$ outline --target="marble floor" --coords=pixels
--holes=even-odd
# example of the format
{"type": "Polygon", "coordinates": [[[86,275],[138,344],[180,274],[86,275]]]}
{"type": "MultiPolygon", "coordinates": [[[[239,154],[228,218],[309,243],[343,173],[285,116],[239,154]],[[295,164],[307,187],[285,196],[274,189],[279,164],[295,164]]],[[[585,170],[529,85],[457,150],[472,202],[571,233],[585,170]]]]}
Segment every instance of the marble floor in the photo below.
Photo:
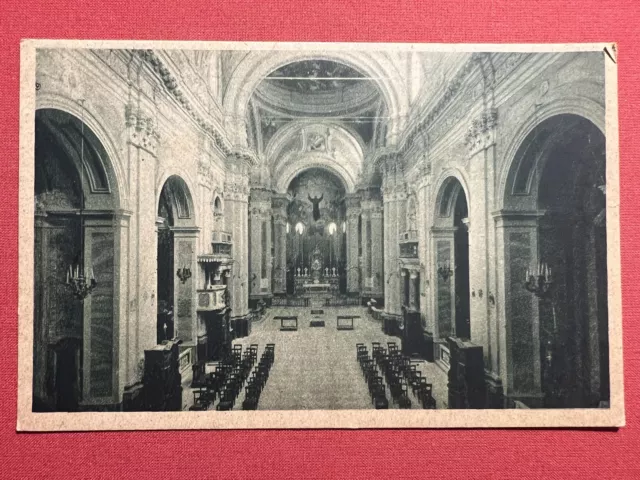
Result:
{"type": "MultiPolygon", "coordinates": [[[[264,410],[331,409],[366,409],[373,408],[366,384],[356,358],[356,343],[365,343],[371,352],[371,343],[394,341],[400,346],[400,339],[388,336],[382,332],[380,323],[372,318],[364,307],[325,307],[321,318],[325,320],[325,327],[313,327],[309,326],[312,316],[309,308],[287,307],[272,307],[261,321],[253,324],[251,335],[233,342],[240,345],[259,344],[259,356],[267,343],[275,343],[275,360],[267,383],[261,395],[258,408],[264,410]],[[280,320],[273,318],[282,315],[298,315],[298,331],[280,331],[280,320]],[[336,330],[336,315],[360,315],[354,321],[354,330],[336,330]]],[[[435,364],[422,361],[418,367],[433,386],[433,394],[438,408],[446,408],[447,394],[447,374],[435,364]]],[[[242,391],[234,408],[240,409],[244,395],[242,391]]],[[[413,408],[419,408],[417,400],[412,397],[413,408]]],[[[390,408],[397,408],[391,401],[390,408]]]]}

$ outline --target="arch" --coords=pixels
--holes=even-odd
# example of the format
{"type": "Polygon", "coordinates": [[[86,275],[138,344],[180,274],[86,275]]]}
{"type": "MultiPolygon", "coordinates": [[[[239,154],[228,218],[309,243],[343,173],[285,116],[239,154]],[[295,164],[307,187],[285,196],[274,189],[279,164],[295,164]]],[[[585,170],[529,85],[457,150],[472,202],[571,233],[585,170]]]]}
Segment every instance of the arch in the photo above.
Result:
{"type": "Polygon", "coordinates": [[[408,95],[404,86],[400,80],[402,76],[395,66],[383,52],[360,52],[323,50],[322,52],[283,51],[251,51],[240,61],[231,75],[231,80],[224,91],[223,106],[226,113],[241,121],[246,118],[246,110],[251,96],[258,85],[264,78],[277,69],[290,63],[306,60],[319,59],[333,61],[344,64],[374,78],[391,118],[402,118],[408,110],[408,95]]]}
{"type": "Polygon", "coordinates": [[[277,179],[274,188],[278,193],[286,193],[290,184],[296,176],[305,171],[314,168],[318,168],[326,170],[335,175],[340,179],[345,189],[346,193],[353,193],[356,188],[356,181],[344,167],[342,163],[337,160],[325,155],[314,154],[307,157],[305,162],[291,162],[273,176],[277,179]]]}
{"type": "Polygon", "coordinates": [[[76,411],[81,399],[89,404],[113,403],[118,394],[114,381],[118,368],[117,350],[112,333],[117,328],[119,317],[115,302],[107,302],[98,310],[83,307],[90,298],[116,298],[119,279],[117,273],[117,227],[111,219],[120,206],[119,185],[113,161],[99,137],[85,120],[90,117],[79,104],[74,113],[62,108],[41,105],[34,113],[34,153],[35,175],[34,190],[36,202],[34,237],[34,343],[33,409],[46,408],[61,411],[76,411]],[[100,337],[100,349],[83,340],[100,337]],[[91,285],[91,290],[84,289],[84,285],[91,285]]]}
{"type": "Polygon", "coordinates": [[[341,133],[340,138],[346,141],[361,162],[362,162],[367,147],[361,137],[353,127],[332,121],[328,121],[321,124],[309,122],[308,120],[297,120],[289,123],[276,131],[265,148],[265,157],[269,163],[273,163],[286,145],[288,140],[297,134],[303,129],[317,129],[318,127],[324,130],[331,128],[341,133]]]}
{"type": "Polygon", "coordinates": [[[499,194],[505,242],[520,242],[516,254],[509,248],[504,248],[505,294],[512,299],[505,303],[507,338],[518,351],[517,355],[506,349],[507,363],[514,368],[509,374],[514,391],[523,391],[523,385],[542,390],[544,407],[590,407],[609,396],[607,334],[608,330],[606,232],[606,138],[601,124],[593,113],[566,108],[548,108],[525,123],[517,136],[518,145],[512,145],[504,166],[499,194]],[[544,274],[544,281],[551,285],[546,296],[540,299],[530,293],[537,278],[536,267],[544,274]],[[538,368],[525,375],[524,366],[537,362],[538,368]],[[522,288],[523,276],[527,283],[527,289],[522,288]]]}
{"type": "Polygon", "coordinates": [[[440,185],[433,191],[437,191],[434,207],[434,222],[436,225],[446,223],[451,226],[449,221],[453,221],[453,216],[455,204],[459,196],[462,191],[468,206],[470,203],[469,189],[464,176],[460,170],[456,169],[446,169],[440,176],[434,185],[440,185]]]}
{"type": "Polygon", "coordinates": [[[115,147],[119,142],[115,141],[104,126],[105,122],[100,119],[90,108],[84,107],[77,101],[61,95],[51,93],[39,92],[36,98],[36,113],[41,110],[50,109],[58,110],[74,117],[82,120],[99,142],[105,153],[104,166],[108,175],[110,188],[115,200],[114,208],[127,208],[129,194],[125,174],[122,165],[122,160],[119,154],[119,149],[115,147]]]}
{"type": "Polygon", "coordinates": [[[568,97],[561,100],[537,107],[537,111],[533,112],[518,129],[506,150],[501,162],[502,167],[499,176],[498,187],[496,191],[496,203],[498,210],[509,208],[507,200],[512,189],[515,173],[520,167],[521,156],[517,155],[527,139],[543,122],[557,116],[570,115],[581,117],[589,121],[599,129],[605,135],[605,107],[594,100],[582,97],[568,97]]]}
{"type": "Polygon", "coordinates": [[[173,218],[177,225],[188,226],[196,226],[196,210],[191,193],[189,178],[182,172],[180,173],[167,173],[162,177],[157,189],[158,193],[155,205],[160,206],[162,195],[166,193],[170,201],[171,211],[173,218]]]}
{"type": "Polygon", "coordinates": [[[270,164],[271,176],[276,182],[275,189],[280,191],[288,186],[290,180],[304,169],[313,166],[324,166],[340,177],[346,189],[350,192],[354,191],[357,180],[363,168],[365,149],[359,138],[337,123],[322,124],[298,121],[284,127],[278,131],[270,143],[266,155],[267,160],[270,164]],[[325,150],[313,151],[304,148],[303,134],[305,138],[311,135],[322,135],[325,139],[326,145],[325,150]]]}
{"type": "Polygon", "coordinates": [[[214,220],[220,218],[224,215],[224,204],[223,200],[222,193],[217,190],[213,192],[212,198],[211,207],[213,211],[214,220]]]}

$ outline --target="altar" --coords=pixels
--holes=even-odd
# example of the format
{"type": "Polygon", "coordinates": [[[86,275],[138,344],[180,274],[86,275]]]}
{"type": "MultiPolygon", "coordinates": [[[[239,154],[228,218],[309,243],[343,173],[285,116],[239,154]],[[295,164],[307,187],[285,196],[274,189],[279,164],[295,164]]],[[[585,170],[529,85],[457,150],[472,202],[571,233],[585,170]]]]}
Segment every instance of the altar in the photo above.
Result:
{"type": "Polygon", "coordinates": [[[339,276],[331,277],[321,277],[316,284],[309,276],[301,276],[299,277],[294,277],[294,291],[295,295],[300,295],[316,293],[331,293],[338,292],[339,288],[339,276]]]}
{"type": "Polygon", "coordinates": [[[303,289],[304,293],[328,293],[332,291],[334,284],[330,283],[303,283],[303,289]]]}
{"type": "Polygon", "coordinates": [[[323,266],[323,259],[320,250],[316,247],[312,253],[309,267],[299,267],[294,270],[294,293],[298,295],[333,294],[338,292],[340,279],[338,271],[335,267],[331,267],[323,266]]]}

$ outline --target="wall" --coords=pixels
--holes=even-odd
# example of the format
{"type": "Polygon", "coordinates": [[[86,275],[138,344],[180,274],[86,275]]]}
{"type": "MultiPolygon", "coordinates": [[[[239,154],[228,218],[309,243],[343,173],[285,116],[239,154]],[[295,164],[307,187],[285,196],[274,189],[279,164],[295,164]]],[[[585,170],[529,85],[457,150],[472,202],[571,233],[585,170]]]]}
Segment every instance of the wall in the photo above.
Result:
{"type": "MultiPolygon", "coordinates": [[[[113,343],[114,387],[111,403],[119,403],[125,385],[131,384],[140,379],[139,365],[144,350],[154,346],[156,341],[156,257],[148,252],[156,252],[156,222],[159,194],[166,179],[177,174],[187,185],[192,203],[190,224],[196,227],[194,242],[197,254],[208,252],[213,218],[213,196],[215,191],[221,192],[226,170],[225,163],[228,147],[224,138],[215,135],[215,98],[208,98],[209,105],[202,106],[198,97],[179,84],[179,96],[170,80],[183,81],[170,74],[167,65],[173,64],[159,51],[152,58],[127,51],[52,50],[38,50],[36,76],[40,87],[36,96],[37,108],[58,108],[82,118],[104,146],[108,156],[105,160],[113,172],[112,186],[117,206],[111,221],[107,226],[99,226],[114,235],[115,252],[113,282],[113,343]],[[210,123],[202,122],[205,110],[210,123]],[[84,98],[84,110],[77,102],[84,98]]],[[[201,282],[193,255],[193,287],[201,282]]],[[[195,325],[195,310],[191,314],[195,325]]]]}

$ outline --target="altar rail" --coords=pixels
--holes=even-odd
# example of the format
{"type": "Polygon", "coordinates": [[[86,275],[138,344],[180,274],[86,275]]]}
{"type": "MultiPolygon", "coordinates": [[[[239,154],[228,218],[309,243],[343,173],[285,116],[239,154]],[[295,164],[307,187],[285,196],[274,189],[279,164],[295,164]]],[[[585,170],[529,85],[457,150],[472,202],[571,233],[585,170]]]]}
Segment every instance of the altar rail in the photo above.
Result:
{"type": "Polygon", "coordinates": [[[273,297],[272,302],[272,306],[291,307],[308,307],[310,304],[310,299],[302,297],[273,297]]]}
{"type": "Polygon", "coordinates": [[[325,306],[329,307],[350,306],[359,306],[361,302],[360,297],[332,297],[325,299],[325,306]]]}

